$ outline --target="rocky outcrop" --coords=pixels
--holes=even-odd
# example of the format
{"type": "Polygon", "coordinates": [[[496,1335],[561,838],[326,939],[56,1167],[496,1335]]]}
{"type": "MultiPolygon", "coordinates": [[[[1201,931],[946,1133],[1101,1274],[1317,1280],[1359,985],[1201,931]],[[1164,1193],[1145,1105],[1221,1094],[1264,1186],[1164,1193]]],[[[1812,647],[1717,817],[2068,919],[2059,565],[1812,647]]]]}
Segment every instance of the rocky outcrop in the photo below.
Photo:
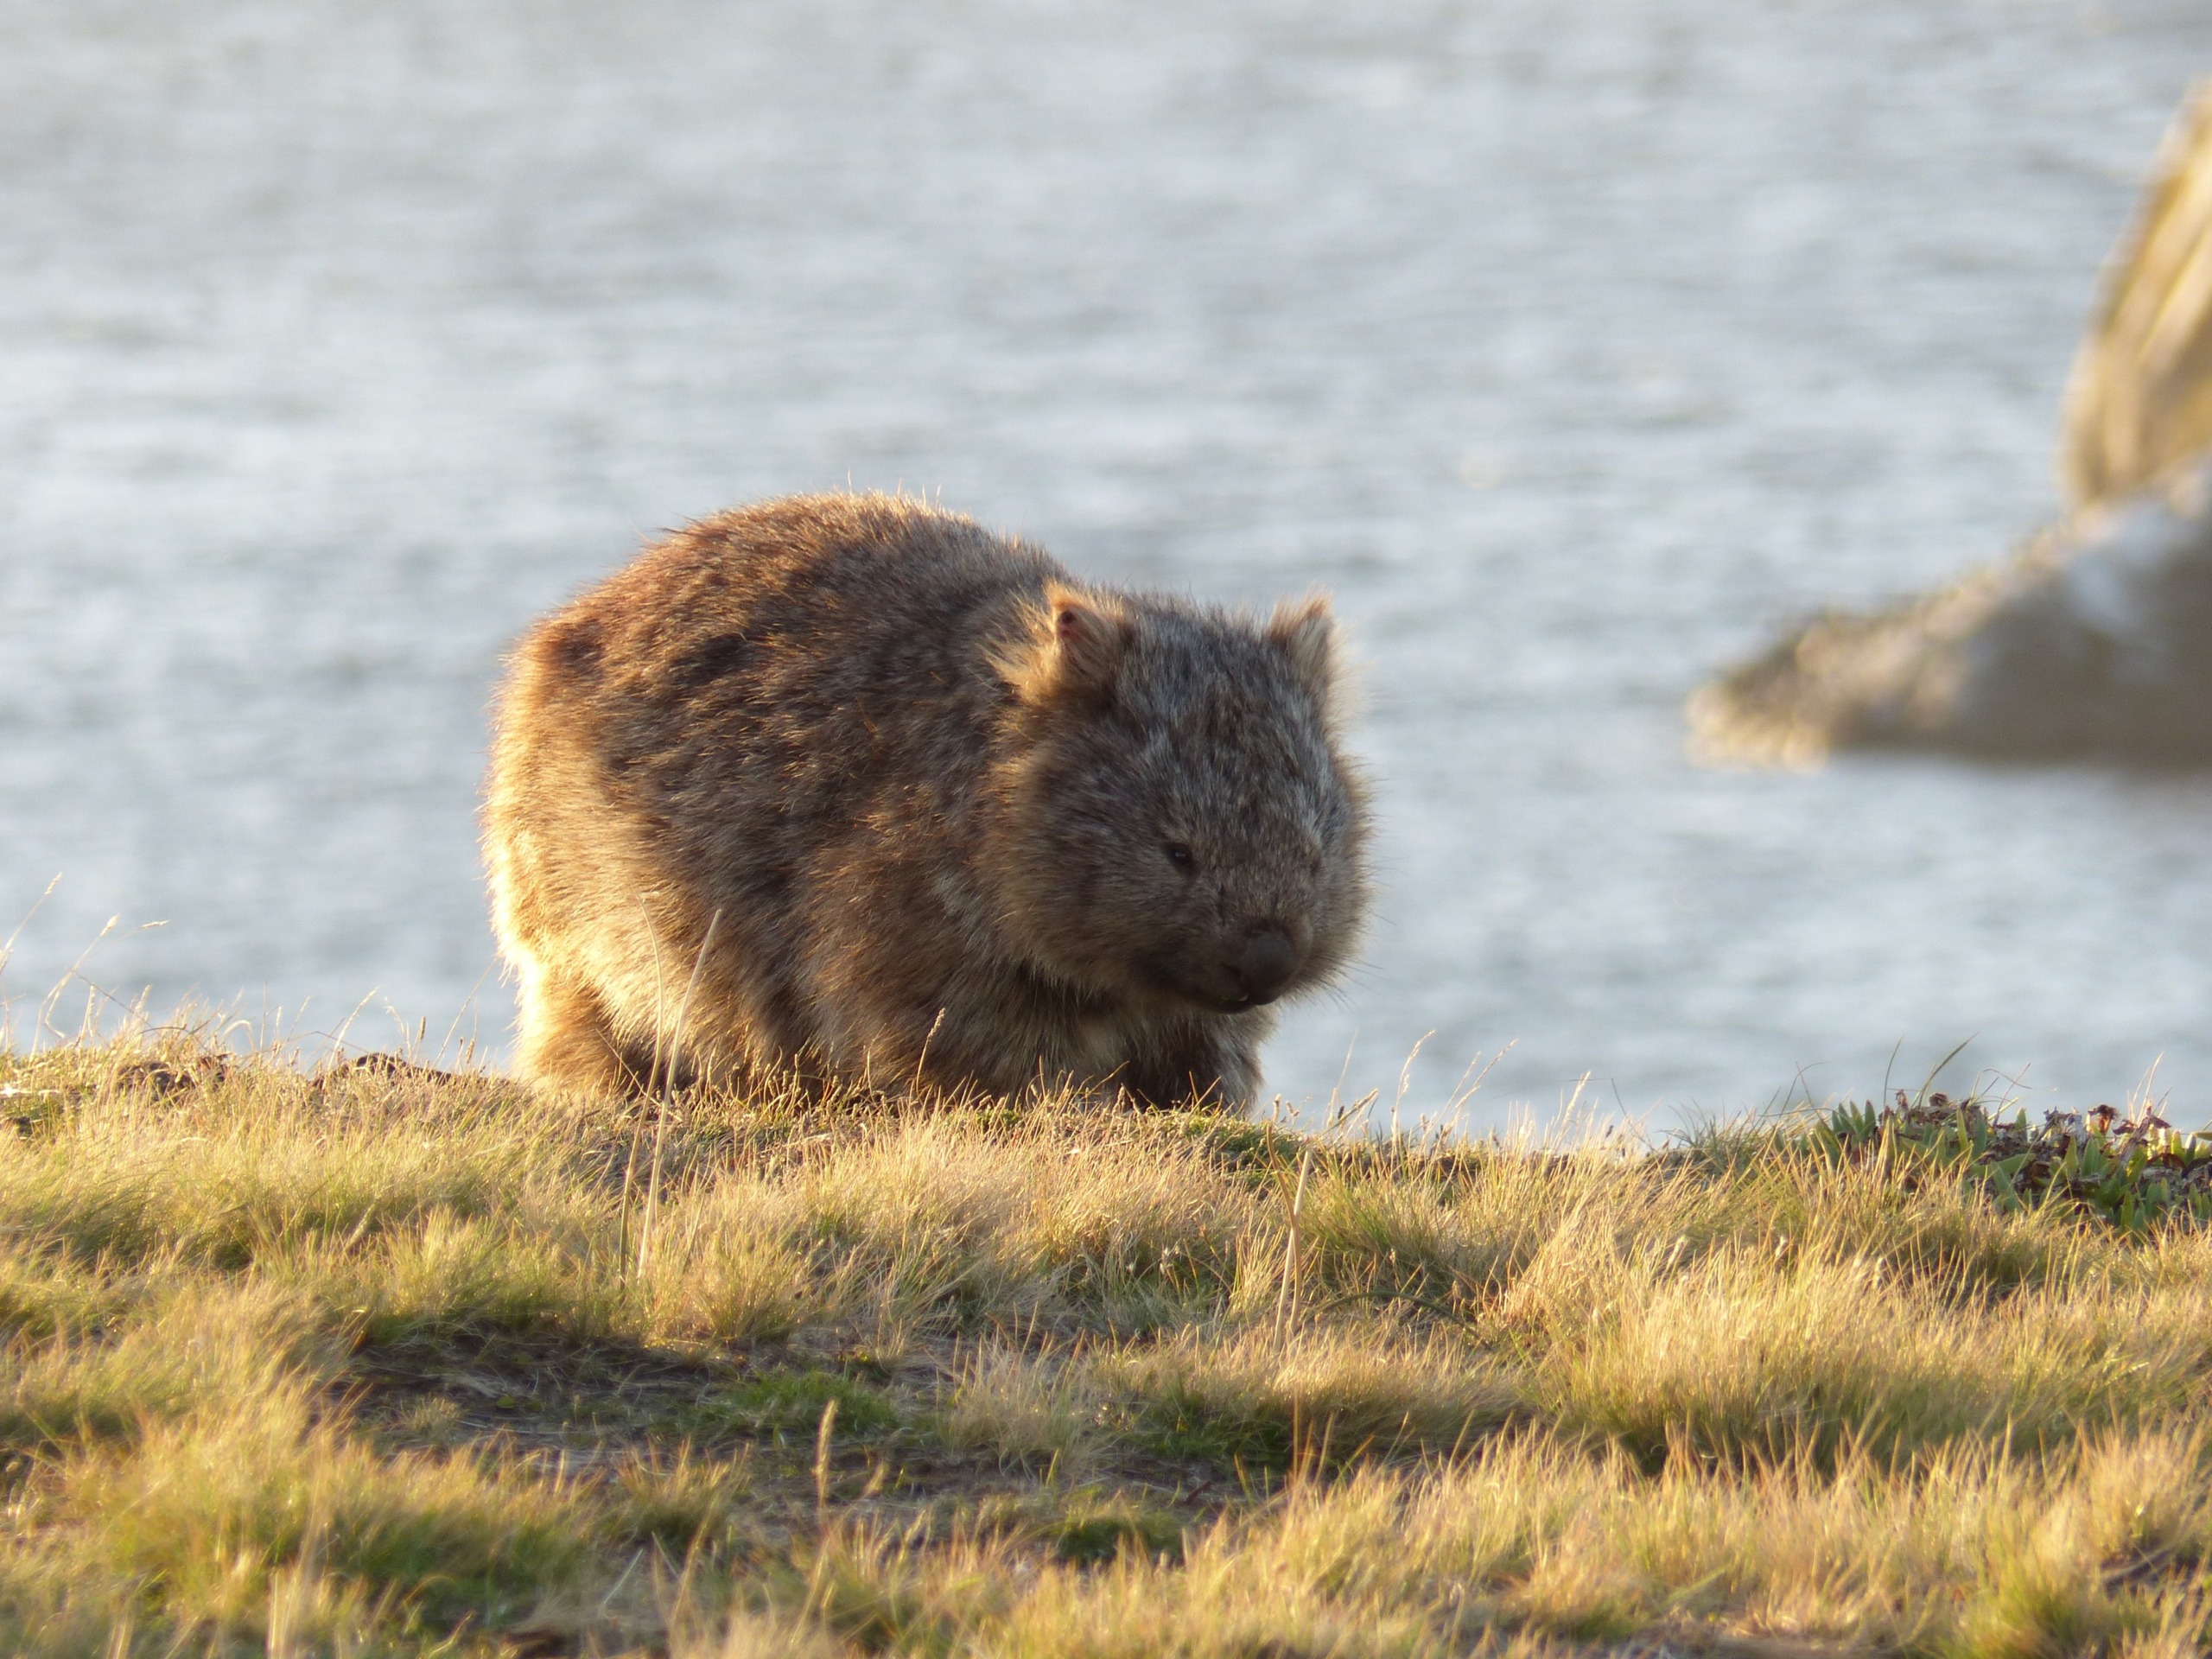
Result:
{"type": "Polygon", "coordinates": [[[2166,142],[2134,225],[2107,274],[2100,309],[2075,363],[2065,403],[2060,467],[2075,505],[2119,499],[2150,486],[2212,448],[2212,80],[2200,86],[2166,142]]]}
{"type": "Polygon", "coordinates": [[[2212,464],[2158,493],[2089,509],[2037,537],[2013,556],[1943,590],[1872,613],[1825,615],[1694,696],[1688,709],[1695,753],[1708,762],[1815,766],[1834,747],[1916,748],[2022,760],[2103,756],[2152,764],[2212,764],[2212,464]]]}
{"type": "Polygon", "coordinates": [[[1828,613],[1694,695],[1688,707],[1694,754],[1707,761],[1806,766],[1841,747],[1887,746],[2024,760],[2098,756],[2154,764],[2212,765],[2212,81],[2200,86],[2168,141],[2139,215],[2107,276],[2099,315],[2078,357],[2067,397],[2060,464],[2074,511],[2012,556],[1947,588],[1870,613],[1828,613]]]}

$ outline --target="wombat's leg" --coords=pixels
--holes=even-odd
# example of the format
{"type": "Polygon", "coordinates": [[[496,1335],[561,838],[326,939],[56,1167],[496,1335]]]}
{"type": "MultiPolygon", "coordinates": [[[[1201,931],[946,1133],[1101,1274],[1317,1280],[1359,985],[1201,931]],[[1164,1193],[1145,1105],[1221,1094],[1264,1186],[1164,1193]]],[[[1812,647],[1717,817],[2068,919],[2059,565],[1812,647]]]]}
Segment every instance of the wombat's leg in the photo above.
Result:
{"type": "Polygon", "coordinates": [[[1153,1108],[1186,1107],[1195,1103],[1209,1107],[1241,1109],[1248,1105],[1257,1082],[1256,1058],[1230,1034],[1192,1028],[1177,1034],[1155,1052],[1136,1057],[1116,1081],[1140,1104],[1153,1108]]]}
{"type": "Polygon", "coordinates": [[[588,1094],[637,1094],[645,1089],[644,1068],[615,1034],[601,997],[580,980],[543,969],[526,976],[521,996],[517,1071],[523,1078],[543,1086],[588,1094]]]}

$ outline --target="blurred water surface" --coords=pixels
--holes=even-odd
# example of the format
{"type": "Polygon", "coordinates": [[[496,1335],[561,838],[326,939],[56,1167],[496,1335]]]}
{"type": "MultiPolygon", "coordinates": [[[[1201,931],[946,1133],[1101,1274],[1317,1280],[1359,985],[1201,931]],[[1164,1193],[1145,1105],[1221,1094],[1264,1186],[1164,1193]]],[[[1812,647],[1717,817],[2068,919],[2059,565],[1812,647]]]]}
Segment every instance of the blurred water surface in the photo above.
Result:
{"type": "Polygon", "coordinates": [[[383,1043],[423,1020],[503,1048],[512,1007],[491,966],[473,835],[486,697],[501,649],[531,616],[623,560],[652,531],[746,498],[847,484],[928,491],[1100,576],[1243,600],[1330,585],[1364,658],[1386,888],[1367,966],[1337,999],[1291,1009],[1269,1070],[1294,1099],[1383,1087],[1427,1033],[1405,1110],[1435,1110],[1471,1058],[1504,1048],[1467,1121],[1585,1097],[1652,1117],[1759,1103],[1801,1073],[1817,1094],[1919,1071],[1954,1044],[2069,1100],[2119,1095],[2151,1066],[2193,1120],[2212,1089],[2212,786],[2199,779],[1856,760],[1811,777],[1701,773],[1681,759],[1681,696],[1789,614],[1924,585],[1999,550],[2054,507],[2049,460],[2060,386],[2100,264],[2184,85],[2212,66],[2212,11],[2196,0],[1541,0],[1124,3],[225,0],[0,5],[0,932],[60,873],[6,969],[17,1036],[111,914],[122,920],[83,969],[101,985],[213,999],[289,1029],[383,1043]]]}

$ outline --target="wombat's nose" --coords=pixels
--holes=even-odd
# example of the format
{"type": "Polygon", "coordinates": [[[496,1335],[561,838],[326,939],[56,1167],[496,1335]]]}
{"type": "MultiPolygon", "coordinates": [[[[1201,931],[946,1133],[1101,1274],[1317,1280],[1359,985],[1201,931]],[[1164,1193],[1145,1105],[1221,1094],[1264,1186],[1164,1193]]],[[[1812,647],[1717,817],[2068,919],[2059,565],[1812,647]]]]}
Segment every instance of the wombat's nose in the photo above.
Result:
{"type": "Polygon", "coordinates": [[[1269,928],[1255,931],[1248,940],[1231,969],[1242,993],[1252,1003],[1264,1003],[1274,1000],[1297,967],[1297,951],[1290,938],[1281,930],[1269,928]]]}

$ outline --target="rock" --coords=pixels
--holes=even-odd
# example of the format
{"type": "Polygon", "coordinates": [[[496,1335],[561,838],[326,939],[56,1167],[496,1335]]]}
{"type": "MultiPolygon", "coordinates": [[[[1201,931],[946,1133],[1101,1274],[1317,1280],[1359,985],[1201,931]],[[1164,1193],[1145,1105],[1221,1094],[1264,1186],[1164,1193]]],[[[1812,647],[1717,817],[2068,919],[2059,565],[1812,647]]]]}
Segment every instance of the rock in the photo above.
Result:
{"type": "Polygon", "coordinates": [[[1916,748],[2019,760],[2097,757],[2165,766],[2212,764],[2212,80],[2198,86],[2165,143],[2135,222],[2107,275],[2101,308],[2076,360],[2066,401],[2059,467],[2073,505],[2070,516],[2008,558],[1948,588],[1869,613],[1828,613],[1694,696],[1688,708],[1694,755],[1705,761],[1808,766],[1840,747],[1916,748]]]}
{"type": "Polygon", "coordinates": [[[2087,510],[2037,537],[2014,556],[1946,589],[1867,614],[1829,613],[1693,696],[1688,709],[1695,754],[1708,762],[1815,766],[1834,748],[1858,747],[1923,749],[2015,760],[2101,757],[2161,766],[2212,763],[2212,462],[2182,474],[2162,491],[2087,510]]]}
{"type": "Polygon", "coordinates": [[[2059,469],[2075,506],[2141,492],[2212,448],[2212,80],[2198,86],[2166,140],[2133,224],[2108,270],[2098,312],[2075,361],[2065,402],[2059,469]]]}

